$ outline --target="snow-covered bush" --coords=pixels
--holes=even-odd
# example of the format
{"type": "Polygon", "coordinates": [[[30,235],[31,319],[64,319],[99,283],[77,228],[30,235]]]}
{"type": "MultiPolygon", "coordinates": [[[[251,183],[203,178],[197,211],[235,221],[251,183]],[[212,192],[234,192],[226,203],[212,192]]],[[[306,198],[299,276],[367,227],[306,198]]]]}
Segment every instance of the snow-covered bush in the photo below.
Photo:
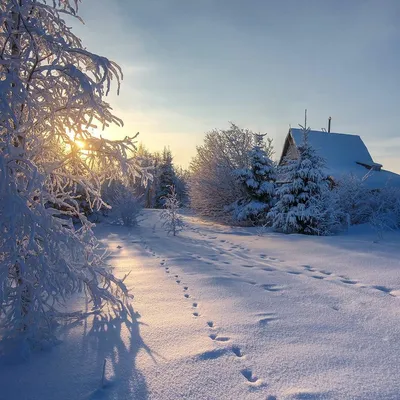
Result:
{"type": "Polygon", "coordinates": [[[234,218],[238,221],[251,221],[255,224],[263,226],[266,222],[267,213],[273,205],[273,200],[275,192],[276,169],[274,164],[264,149],[263,140],[263,135],[255,135],[255,145],[249,153],[249,167],[233,171],[239,183],[243,186],[245,193],[245,197],[236,202],[234,209],[234,218]]]}
{"type": "Polygon", "coordinates": [[[383,233],[389,230],[400,229],[400,189],[389,187],[384,188],[371,192],[369,197],[372,210],[368,220],[369,224],[376,230],[378,237],[382,237],[383,233]]]}
{"type": "Polygon", "coordinates": [[[91,224],[80,210],[76,193],[78,185],[90,209],[105,206],[100,194],[101,184],[108,179],[127,179],[141,173],[134,159],[135,137],[114,142],[91,135],[92,129],[122,122],[112,114],[110,105],[104,100],[113,79],[119,85],[121,74],[119,67],[113,62],[89,52],[66,24],[61,15],[76,16],[78,2],[71,0],[48,2],[41,0],[0,0],[0,19],[0,118],[0,328],[2,338],[19,336],[31,343],[55,340],[54,326],[58,318],[85,315],[80,309],[75,314],[65,313],[62,307],[71,295],[77,292],[86,293],[94,311],[99,313],[106,301],[118,310],[125,309],[124,301],[130,296],[122,280],[113,275],[91,230],[91,224]],[[72,217],[80,221],[79,228],[72,223],[72,217]]]}
{"type": "Polygon", "coordinates": [[[379,235],[386,230],[395,229],[400,228],[400,189],[388,186],[380,189],[373,190],[367,187],[366,183],[354,176],[350,175],[341,178],[334,189],[334,191],[339,199],[338,202],[341,212],[347,215],[351,225],[368,223],[377,231],[379,235]]]}
{"type": "Polygon", "coordinates": [[[141,214],[142,210],[142,206],[141,199],[135,196],[132,191],[125,187],[123,187],[117,195],[115,199],[114,207],[118,214],[121,218],[123,225],[130,227],[137,226],[139,222],[138,218],[141,214]]]}
{"type": "Polygon", "coordinates": [[[326,235],[331,233],[342,224],[342,215],[336,208],[336,202],[329,188],[328,176],[324,172],[324,161],[311,146],[307,139],[308,129],[303,128],[304,134],[303,144],[299,147],[299,159],[293,159],[287,158],[278,169],[278,175],[281,182],[276,189],[276,203],[268,214],[272,221],[273,228],[284,233],[300,233],[314,235],[326,235]]]}
{"type": "MultiPolygon", "coordinates": [[[[197,147],[197,154],[193,159],[190,166],[189,193],[191,207],[198,213],[204,215],[222,218],[230,217],[232,210],[232,204],[245,196],[243,185],[239,182],[234,174],[235,170],[247,168],[249,164],[249,152],[252,148],[254,144],[254,133],[249,130],[240,128],[232,123],[228,129],[224,130],[214,130],[206,134],[203,145],[197,147]]],[[[269,141],[266,150],[269,157],[273,149],[269,141]]]]}
{"type": "Polygon", "coordinates": [[[162,225],[166,230],[168,234],[172,233],[174,237],[175,235],[183,229],[184,226],[183,221],[179,213],[180,203],[177,197],[177,194],[175,190],[174,186],[170,186],[170,192],[165,196],[164,209],[161,214],[161,218],[163,221],[162,225]]]}
{"type": "Polygon", "coordinates": [[[365,183],[355,176],[350,174],[346,176],[341,177],[336,183],[334,190],[339,199],[339,204],[343,213],[347,214],[351,225],[359,224],[368,222],[369,219],[373,211],[375,199],[372,192],[365,184],[365,183]]]}

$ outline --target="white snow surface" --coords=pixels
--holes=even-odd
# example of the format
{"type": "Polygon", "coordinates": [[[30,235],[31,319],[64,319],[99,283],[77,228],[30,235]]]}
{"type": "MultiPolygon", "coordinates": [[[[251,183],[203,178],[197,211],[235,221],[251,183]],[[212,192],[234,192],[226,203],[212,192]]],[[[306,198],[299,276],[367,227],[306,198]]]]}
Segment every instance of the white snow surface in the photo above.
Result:
{"type": "Polygon", "coordinates": [[[132,304],[137,317],[131,324],[118,319],[89,320],[63,328],[61,332],[62,343],[48,351],[35,352],[26,360],[15,360],[3,355],[0,360],[0,400],[155,399],[244,399],[292,400],[341,399],[400,399],[400,232],[392,232],[376,243],[374,234],[364,227],[359,227],[344,235],[336,237],[314,237],[269,233],[257,237],[255,228],[232,228],[185,215],[186,230],[172,238],[162,230],[158,210],[146,211],[147,219],[138,227],[130,228],[102,223],[95,230],[111,252],[110,262],[119,276],[131,271],[127,281],[135,297],[132,304]],[[102,387],[101,380],[104,359],[106,359],[106,383],[102,387]]]}

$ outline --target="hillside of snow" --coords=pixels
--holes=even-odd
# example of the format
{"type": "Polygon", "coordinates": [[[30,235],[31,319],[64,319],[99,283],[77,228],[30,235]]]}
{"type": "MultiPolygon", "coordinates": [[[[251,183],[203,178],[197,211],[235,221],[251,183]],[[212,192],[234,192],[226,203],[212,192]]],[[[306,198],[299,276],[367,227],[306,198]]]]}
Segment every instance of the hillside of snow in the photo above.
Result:
{"type": "Polygon", "coordinates": [[[400,399],[400,232],[387,233],[380,241],[364,227],[353,228],[348,234],[335,237],[314,237],[268,233],[258,237],[254,228],[232,228],[185,215],[186,229],[176,237],[170,237],[162,230],[158,210],[148,210],[140,227],[131,229],[103,222],[94,230],[111,253],[110,262],[119,277],[131,271],[127,283],[135,297],[132,303],[135,320],[96,317],[63,327],[60,332],[61,343],[52,349],[33,353],[28,359],[22,360],[3,355],[0,362],[0,400],[43,400],[152,399],[157,400],[192,399],[258,399],[277,400],[356,399],[400,399]],[[106,383],[101,382],[104,359],[106,383]]]}

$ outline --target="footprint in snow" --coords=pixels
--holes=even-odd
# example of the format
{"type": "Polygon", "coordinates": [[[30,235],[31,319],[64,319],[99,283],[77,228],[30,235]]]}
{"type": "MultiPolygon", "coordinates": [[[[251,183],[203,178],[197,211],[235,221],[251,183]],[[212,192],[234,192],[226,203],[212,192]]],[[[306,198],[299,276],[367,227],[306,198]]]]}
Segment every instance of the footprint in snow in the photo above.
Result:
{"type": "Polygon", "coordinates": [[[258,321],[260,325],[264,326],[269,324],[271,322],[277,319],[276,317],[270,316],[271,317],[266,317],[261,319],[258,321]]]}
{"type": "Polygon", "coordinates": [[[192,315],[195,317],[199,317],[199,313],[198,312],[194,312],[192,315]]]}
{"type": "Polygon", "coordinates": [[[347,279],[342,279],[341,282],[346,284],[355,285],[357,282],[358,281],[347,279]]]}
{"type": "Polygon", "coordinates": [[[325,275],[332,275],[332,272],[327,271],[323,270],[322,270],[319,272],[325,275]]]}
{"type": "Polygon", "coordinates": [[[242,358],[244,355],[239,347],[235,346],[233,348],[232,346],[232,351],[238,358],[242,358]]]}
{"type": "Polygon", "coordinates": [[[181,281],[180,280],[176,280],[176,283],[180,284],[181,281]]]}
{"type": "Polygon", "coordinates": [[[184,286],[184,288],[183,288],[185,291],[188,290],[188,286],[184,286]]]}
{"type": "Polygon", "coordinates": [[[117,247],[118,249],[122,249],[122,246],[118,245],[117,247]]]}
{"type": "Polygon", "coordinates": [[[189,294],[185,294],[184,296],[185,298],[189,298],[191,296],[189,294]]]}
{"type": "Polygon", "coordinates": [[[270,272],[275,271],[275,269],[271,267],[264,267],[260,269],[266,272],[270,272]]]}
{"type": "Polygon", "coordinates": [[[316,275],[314,275],[311,277],[319,280],[321,280],[325,279],[325,277],[316,275]]]}
{"type": "Polygon", "coordinates": [[[297,271],[285,271],[289,274],[296,275],[300,275],[301,273],[297,271]]]}
{"type": "Polygon", "coordinates": [[[199,304],[195,302],[191,305],[195,308],[197,308],[198,305],[199,304]]]}
{"type": "Polygon", "coordinates": [[[175,274],[175,278],[178,278],[180,276],[176,275],[175,274]]]}
{"type": "Polygon", "coordinates": [[[213,321],[209,321],[208,320],[207,325],[212,328],[214,327],[214,325],[213,321]]]}
{"type": "Polygon", "coordinates": [[[283,289],[283,287],[275,284],[263,284],[259,286],[265,290],[265,291],[274,292],[282,291],[283,289]]]}
{"type": "Polygon", "coordinates": [[[209,336],[213,341],[226,342],[230,340],[230,338],[228,337],[219,336],[216,334],[210,334],[209,336]]]}
{"type": "Polygon", "coordinates": [[[257,322],[261,325],[266,325],[273,321],[277,320],[276,314],[274,313],[260,313],[256,315],[262,318],[257,322]]]}
{"type": "Polygon", "coordinates": [[[251,369],[247,368],[242,370],[241,371],[242,375],[246,378],[248,382],[253,383],[257,382],[258,381],[258,377],[254,375],[253,374],[251,369]]]}
{"type": "Polygon", "coordinates": [[[386,293],[389,293],[393,290],[384,286],[377,285],[373,285],[375,286],[371,286],[375,289],[386,293]]]}

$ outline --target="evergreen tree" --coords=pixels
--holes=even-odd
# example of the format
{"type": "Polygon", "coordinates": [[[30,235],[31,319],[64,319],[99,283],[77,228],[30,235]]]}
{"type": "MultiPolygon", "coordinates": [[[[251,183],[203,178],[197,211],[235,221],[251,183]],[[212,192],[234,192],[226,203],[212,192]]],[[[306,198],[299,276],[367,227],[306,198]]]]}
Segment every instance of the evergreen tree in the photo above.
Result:
{"type": "Polygon", "coordinates": [[[173,159],[170,149],[164,148],[161,161],[158,167],[158,175],[156,192],[155,199],[155,208],[163,208],[165,203],[166,196],[170,193],[170,187],[175,185],[176,179],[176,175],[174,169],[173,163],[173,159]]]}
{"type": "Polygon", "coordinates": [[[235,218],[239,221],[250,220],[254,222],[264,222],[268,212],[273,205],[273,198],[275,190],[275,184],[276,176],[274,164],[267,154],[263,140],[264,135],[257,134],[255,137],[255,145],[249,153],[249,168],[236,170],[234,173],[237,177],[238,181],[243,185],[246,194],[245,198],[237,202],[235,209],[235,218]]]}
{"type": "Polygon", "coordinates": [[[299,158],[295,160],[289,159],[284,160],[284,164],[279,169],[279,175],[283,182],[276,192],[277,202],[269,213],[274,228],[279,231],[286,233],[299,233],[317,235],[329,234],[336,221],[336,213],[334,207],[332,207],[328,178],[324,171],[325,163],[323,159],[317,155],[316,150],[308,143],[308,135],[309,129],[303,128],[304,136],[302,145],[298,147],[299,153],[299,158]]]}

